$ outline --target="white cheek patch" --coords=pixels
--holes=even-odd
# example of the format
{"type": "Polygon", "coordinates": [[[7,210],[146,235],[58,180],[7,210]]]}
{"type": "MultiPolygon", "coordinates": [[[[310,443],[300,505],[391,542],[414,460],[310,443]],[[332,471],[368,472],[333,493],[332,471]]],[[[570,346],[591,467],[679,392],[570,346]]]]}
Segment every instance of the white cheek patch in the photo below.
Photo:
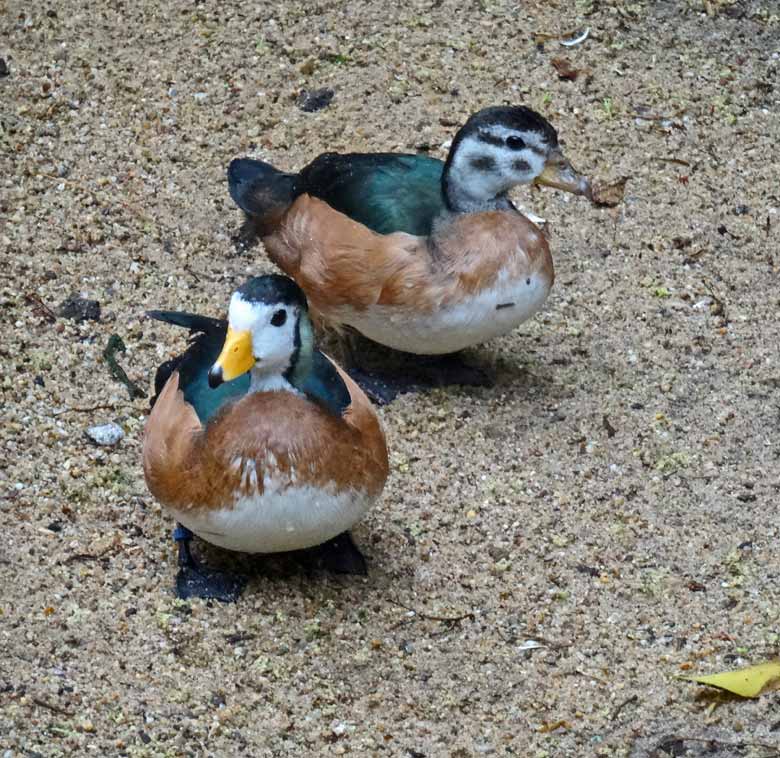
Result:
{"type": "Polygon", "coordinates": [[[267,306],[245,301],[237,291],[232,297],[229,308],[228,318],[231,328],[237,331],[251,331],[259,321],[259,310],[267,306]]]}
{"type": "Polygon", "coordinates": [[[456,153],[452,168],[456,176],[470,195],[488,198],[494,197],[505,189],[507,182],[506,177],[511,168],[507,160],[508,155],[506,149],[472,138],[466,138],[461,143],[456,153]],[[491,168],[483,168],[473,165],[483,159],[488,159],[493,162],[491,168]]]}
{"type": "Polygon", "coordinates": [[[272,305],[260,305],[256,306],[259,315],[255,332],[253,332],[253,346],[254,354],[262,364],[283,370],[288,367],[290,358],[295,350],[295,326],[298,320],[298,312],[296,308],[279,304],[272,305]],[[282,309],[288,313],[284,324],[278,327],[269,323],[274,313],[282,309]]]}
{"type": "Polygon", "coordinates": [[[542,155],[534,151],[525,151],[523,158],[529,165],[530,169],[526,174],[528,174],[533,178],[540,175],[544,171],[545,161],[542,155]]]}
{"type": "MultiPolygon", "coordinates": [[[[519,150],[512,150],[505,146],[486,142],[475,137],[467,137],[458,146],[451,170],[455,179],[469,196],[490,199],[517,184],[530,182],[543,171],[547,149],[535,133],[524,133],[523,139],[527,138],[527,145],[540,146],[544,150],[543,154],[529,147],[519,150]],[[516,165],[522,161],[529,167],[525,169],[516,165]],[[481,161],[488,165],[480,166],[481,161]]],[[[517,136],[518,132],[499,127],[494,127],[490,130],[493,137],[505,139],[495,131],[517,136]]]]}
{"type": "Polygon", "coordinates": [[[239,293],[234,293],[230,303],[228,320],[231,328],[236,331],[248,331],[252,332],[253,353],[258,358],[276,360],[283,356],[289,356],[294,350],[294,335],[295,325],[298,319],[298,312],[296,308],[282,304],[269,304],[245,301],[239,293]],[[279,310],[285,310],[287,314],[285,323],[278,327],[271,324],[272,317],[279,310]]]}
{"type": "Polygon", "coordinates": [[[252,378],[250,388],[250,392],[270,392],[283,391],[302,396],[302,393],[290,384],[288,380],[278,371],[263,371],[255,368],[252,373],[252,378]]]}
{"type": "Polygon", "coordinates": [[[299,316],[298,308],[280,303],[270,304],[246,301],[239,293],[234,293],[229,306],[229,325],[235,331],[249,331],[252,336],[252,351],[257,362],[253,370],[253,388],[276,389],[289,389],[289,384],[280,375],[289,368],[291,358],[295,350],[295,331],[299,316]],[[287,314],[285,322],[280,326],[274,326],[271,322],[273,315],[280,310],[285,310],[287,314]]]}

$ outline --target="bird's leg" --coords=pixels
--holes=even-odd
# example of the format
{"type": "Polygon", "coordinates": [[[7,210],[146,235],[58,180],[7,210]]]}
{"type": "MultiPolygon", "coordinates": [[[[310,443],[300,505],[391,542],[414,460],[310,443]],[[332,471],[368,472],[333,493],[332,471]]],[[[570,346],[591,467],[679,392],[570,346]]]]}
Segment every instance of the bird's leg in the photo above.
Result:
{"type": "Polygon", "coordinates": [[[194,597],[205,599],[215,599],[224,602],[235,602],[241,594],[247,582],[246,577],[204,568],[196,561],[191,551],[191,541],[194,536],[192,532],[178,522],[173,535],[178,545],[178,561],[179,569],[176,582],[176,594],[178,598],[183,599],[194,597]]]}
{"type": "Polygon", "coordinates": [[[393,376],[388,376],[386,371],[376,372],[365,367],[367,354],[378,353],[381,357],[386,351],[394,356],[395,352],[374,343],[350,328],[345,328],[340,337],[343,365],[350,376],[376,405],[385,405],[392,401],[399,393],[410,390],[397,386],[393,376]]]}
{"type": "Polygon", "coordinates": [[[359,357],[360,353],[359,341],[362,339],[360,334],[349,328],[345,328],[339,335],[338,340],[341,348],[342,358],[342,364],[349,369],[355,368],[359,370],[362,363],[359,357]]]}
{"type": "Polygon", "coordinates": [[[181,524],[178,521],[173,533],[173,537],[178,546],[178,564],[180,568],[188,567],[189,568],[196,568],[196,563],[191,551],[191,541],[194,536],[192,532],[181,524]]]}

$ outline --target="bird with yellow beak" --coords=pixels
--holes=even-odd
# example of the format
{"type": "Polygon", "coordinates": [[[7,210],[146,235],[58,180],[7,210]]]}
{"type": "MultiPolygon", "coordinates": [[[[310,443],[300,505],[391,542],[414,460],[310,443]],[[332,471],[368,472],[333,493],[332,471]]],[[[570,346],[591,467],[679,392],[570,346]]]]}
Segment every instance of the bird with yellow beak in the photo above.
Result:
{"type": "Polygon", "coordinates": [[[152,311],[152,318],[188,328],[196,335],[185,355],[161,366],[156,379],[157,397],[145,428],[143,452],[144,473],[150,491],[179,523],[174,535],[180,545],[177,595],[235,599],[243,587],[242,579],[202,567],[190,553],[192,533],[221,548],[250,553],[273,553],[317,547],[326,566],[345,573],[365,573],[366,563],[347,532],[380,496],[389,470],[385,437],[374,409],[359,387],[328,357],[316,349],[306,299],[294,281],[278,275],[252,278],[232,296],[227,321],[178,312],[152,311]]]}

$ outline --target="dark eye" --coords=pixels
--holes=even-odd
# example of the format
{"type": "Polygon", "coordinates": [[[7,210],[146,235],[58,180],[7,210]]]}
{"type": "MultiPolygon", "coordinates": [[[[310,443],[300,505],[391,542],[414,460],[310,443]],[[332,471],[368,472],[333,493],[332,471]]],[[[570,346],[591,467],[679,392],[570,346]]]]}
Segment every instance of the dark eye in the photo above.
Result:
{"type": "Polygon", "coordinates": [[[512,135],[506,138],[506,144],[510,149],[515,150],[521,150],[525,147],[525,143],[523,139],[514,135],[512,135]]]}
{"type": "Polygon", "coordinates": [[[271,324],[276,327],[280,327],[285,324],[287,317],[287,310],[281,309],[274,313],[271,319],[271,324]]]}

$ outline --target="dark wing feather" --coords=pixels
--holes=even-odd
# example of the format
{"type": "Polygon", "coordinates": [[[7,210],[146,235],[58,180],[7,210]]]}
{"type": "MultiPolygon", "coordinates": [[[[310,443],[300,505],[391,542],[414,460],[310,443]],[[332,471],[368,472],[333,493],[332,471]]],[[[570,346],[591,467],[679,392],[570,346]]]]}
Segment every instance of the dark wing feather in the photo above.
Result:
{"type": "Polygon", "coordinates": [[[250,378],[248,374],[226,383],[215,389],[208,386],[208,371],[216,360],[223,346],[227,329],[227,321],[182,312],[154,310],[146,313],[151,318],[188,329],[193,336],[187,349],[182,355],[163,363],[157,370],[155,378],[155,395],[152,404],[172,373],[179,370],[179,387],[183,391],[185,400],[193,406],[201,422],[204,423],[228,401],[246,394],[249,388],[250,378]]]}
{"type": "Polygon", "coordinates": [[[294,195],[308,194],[323,200],[332,207],[380,234],[387,234],[400,231],[422,236],[430,234],[434,219],[445,209],[441,186],[441,177],[444,164],[440,161],[426,156],[387,153],[367,154],[341,154],[330,153],[321,155],[299,173],[294,183],[294,195]]]}

